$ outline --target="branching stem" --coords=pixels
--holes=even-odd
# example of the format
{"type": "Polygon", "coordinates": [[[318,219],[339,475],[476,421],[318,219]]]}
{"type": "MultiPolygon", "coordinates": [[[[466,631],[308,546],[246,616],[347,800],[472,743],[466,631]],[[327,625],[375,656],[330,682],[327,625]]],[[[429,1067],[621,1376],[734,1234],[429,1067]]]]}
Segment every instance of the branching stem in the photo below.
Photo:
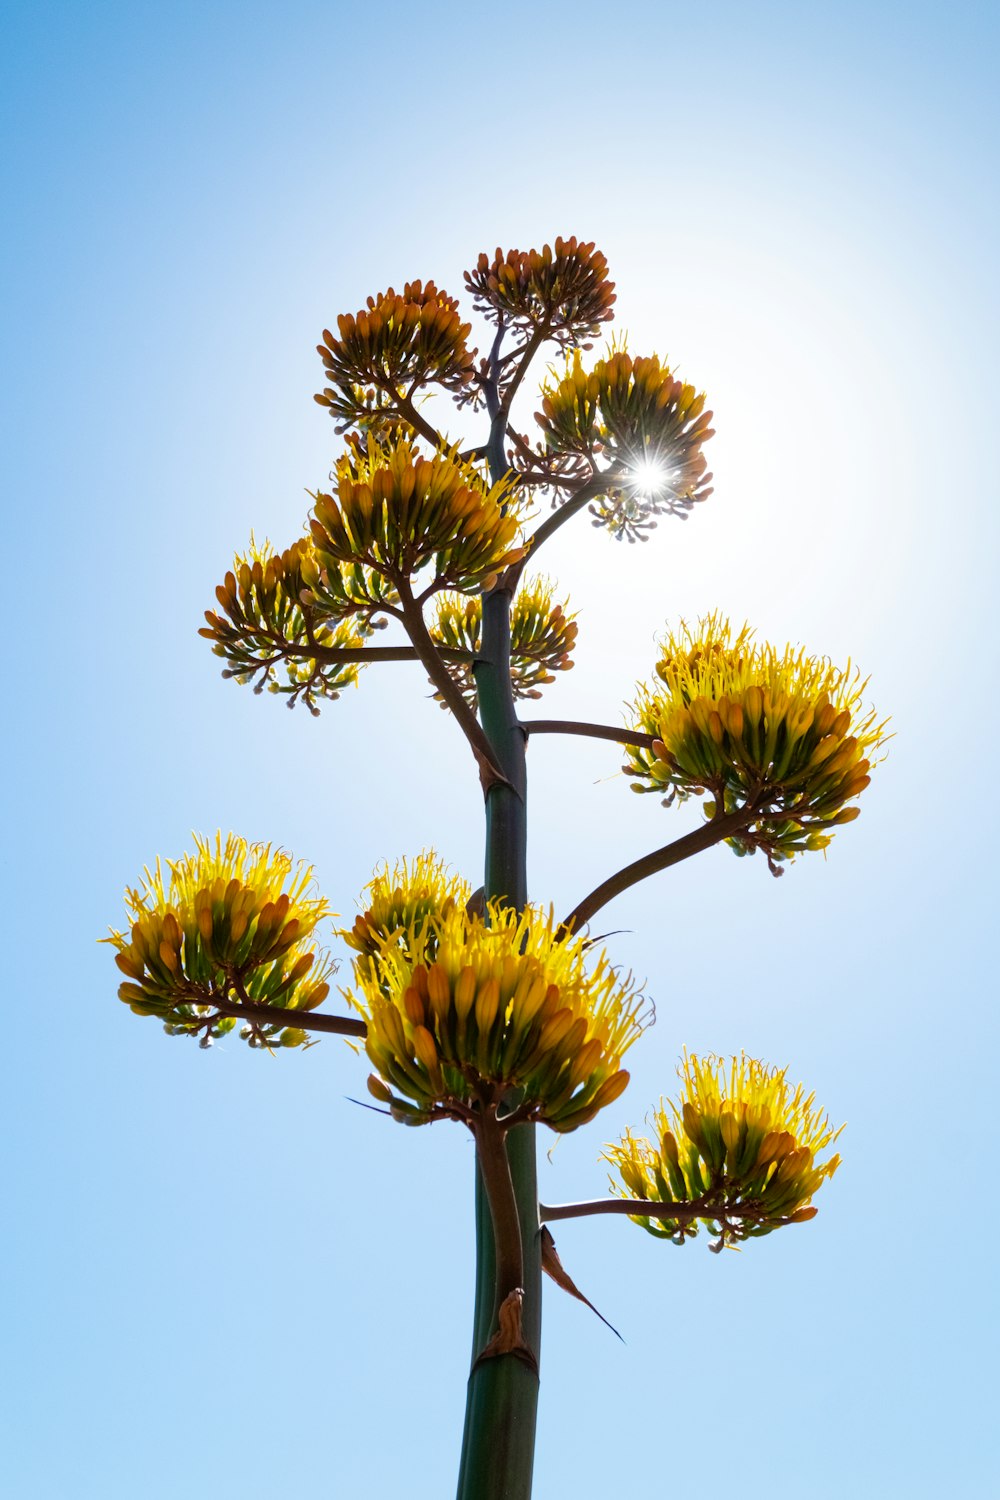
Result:
{"type": "Polygon", "coordinates": [[[605,471],[596,473],[580,485],[561,506],[550,514],[531,536],[528,546],[528,558],[533,558],[536,552],[551,535],[588,503],[606,492],[610,482],[621,476],[620,465],[605,471]]]}
{"type": "Polygon", "coordinates": [[[446,667],[444,660],[428,631],[420,605],[413,595],[407,578],[393,579],[398,591],[401,605],[401,617],[416,654],[432,683],[465,735],[477,760],[484,794],[495,784],[506,783],[507,779],[498,765],[489,739],[446,667]]]}
{"type": "Polygon", "coordinates": [[[388,383],[380,386],[393,400],[400,415],[436,450],[446,445],[441,433],[420,414],[415,405],[410,394],[402,394],[388,383]]]}
{"type": "MultiPolygon", "coordinates": [[[[515,396],[534,356],[548,336],[548,326],[544,325],[534,329],[527,342],[519,352],[520,356],[514,373],[506,388],[496,413],[497,420],[502,421],[504,429],[515,396]]],[[[499,374],[501,363],[495,355],[491,363],[495,375],[499,374]]]]}
{"type": "MultiPolygon", "coordinates": [[[[420,661],[421,657],[413,646],[345,648],[326,647],[318,644],[300,647],[285,646],[282,653],[291,657],[314,660],[323,665],[331,665],[356,663],[361,664],[420,661]]],[[[436,647],[437,652],[443,661],[471,664],[476,658],[474,652],[460,648],[436,647]]]]}
{"type": "Polygon", "coordinates": [[[521,720],[521,727],[529,738],[534,734],[560,734],[582,736],[600,739],[640,748],[651,748],[655,737],[650,734],[609,726],[580,721],[556,720],[521,720]]]}
{"type": "Polygon", "coordinates": [[[759,1206],[722,1205],[709,1194],[699,1199],[667,1203],[657,1200],[610,1198],[555,1205],[539,1205],[540,1221],[548,1222],[592,1215],[615,1215],[638,1216],[685,1223],[697,1218],[717,1219],[721,1216],[727,1220],[742,1219],[758,1219],[762,1216],[759,1206]]]}
{"type": "Polygon", "coordinates": [[[367,1033],[366,1023],[358,1018],[332,1015],[328,1013],[307,1011],[258,1003],[247,998],[235,1000],[228,997],[214,994],[208,999],[196,1001],[200,1005],[209,1005],[224,1015],[264,1025],[292,1026],[302,1029],[364,1038],[367,1033]]]}
{"type": "Polygon", "coordinates": [[[572,931],[580,928],[617,895],[646,878],[684,860],[741,831],[762,814],[752,803],[734,812],[714,817],[700,828],[633,862],[600,884],[573,909],[563,921],[563,926],[572,931]]]}

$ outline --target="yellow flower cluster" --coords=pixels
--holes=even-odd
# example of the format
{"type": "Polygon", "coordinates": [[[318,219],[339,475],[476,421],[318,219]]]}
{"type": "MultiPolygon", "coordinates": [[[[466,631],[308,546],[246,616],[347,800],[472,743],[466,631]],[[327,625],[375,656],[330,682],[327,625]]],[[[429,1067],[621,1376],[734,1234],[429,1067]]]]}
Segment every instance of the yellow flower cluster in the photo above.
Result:
{"type": "Polygon", "coordinates": [[[364,892],[365,909],[355,920],[353,927],[340,932],[347,945],[357,953],[356,966],[366,982],[379,982],[380,972],[377,961],[386,944],[405,944],[412,938],[416,945],[412,952],[425,957],[434,940],[434,923],[457,908],[465,909],[472,895],[471,884],[450,871],[432,850],[409,860],[404,859],[391,869],[386,865],[379,870],[364,892]]]}
{"type": "Polygon", "coordinates": [[[651,1120],[657,1135],[655,1143],[627,1132],[622,1141],[607,1148],[605,1157],[619,1174],[610,1183],[618,1196],[666,1204],[679,1203],[705,1210],[694,1218],[660,1219],[638,1214],[632,1217],[652,1234],[680,1243],[697,1233],[699,1221],[719,1237],[715,1248],[813,1218],[817,1211],[810,1201],[825,1179],[833,1176],[841,1160],[836,1153],[820,1164],[816,1159],[840,1134],[815,1107],[814,1094],[805,1095],[801,1084],[793,1090],[786,1080],[786,1070],[773,1069],[745,1056],[728,1059],[686,1055],[679,1073],[684,1089],[679,1103],[661,1104],[651,1120]]]}
{"type": "MultiPolygon", "coordinates": [[[[574,666],[572,655],[578,630],[574,615],[567,613],[568,603],[554,603],[555,586],[548,578],[538,577],[522,587],[513,601],[510,621],[512,690],[515,699],[538,699],[541,695],[539,688],[554,681],[554,672],[569,670],[574,666]]],[[[469,598],[452,594],[440,594],[435,602],[435,613],[428,626],[433,639],[439,646],[462,649],[475,653],[481,649],[482,601],[479,595],[469,598]]],[[[475,679],[470,664],[448,664],[448,670],[470,703],[475,706],[477,698],[475,679]]]]}
{"type": "Polygon", "coordinates": [[[762,847],[772,865],[805,850],[822,850],[831,842],[831,830],[858,817],[859,807],[847,805],[869,784],[873,758],[887,740],[885,725],[862,701],[867,684],[851,666],[838,670],[828,659],[809,656],[802,648],[759,645],[746,625],[736,634],[724,617],[715,613],[665,639],[656,668],[659,684],[639,690],[633,727],[654,737],[652,750],[630,749],[626,772],[643,783],[633,789],[683,796],[710,791],[715,799],[704,804],[708,816],[758,808],[760,813],[731,842],[739,854],[762,847]]]}
{"type": "Polygon", "coordinates": [[[606,501],[591,508],[597,524],[606,526],[614,535],[633,537],[652,524],[651,517],[668,512],[683,514],[712,492],[702,445],[713,435],[711,412],[704,410],[706,397],[681,381],[655,356],[633,358],[620,348],[585,370],[578,350],[568,356],[564,372],[543,385],[543,409],[535,414],[550,452],[593,458],[598,453],[625,471],[609,484],[606,501]]]}
{"type": "Polygon", "coordinates": [[[345,564],[360,564],[396,583],[430,564],[434,567],[433,587],[449,587],[463,591],[490,588],[501,570],[524,557],[525,548],[518,544],[521,516],[507,483],[487,485],[476,468],[449,450],[427,459],[406,439],[386,447],[369,438],[366,450],[357,444],[336,463],[337,495],[317,494],[312,531],[318,565],[330,569],[345,564]]]}
{"type": "Polygon", "coordinates": [[[454,392],[464,393],[473,380],[475,351],[466,347],[471,325],[462,322],[456,300],[437,288],[432,281],[406,283],[400,296],[392,288],[367,300],[367,309],[337,318],[338,336],[324,329],[323,343],[317,346],[331,385],[314,398],[346,426],[398,421],[397,402],[402,388],[434,382],[454,392]]]}
{"type": "Polygon", "coordinates": [[[361,955],[355,966],[355,991],[347,996],[367,1022],[366,1052],[378,1073],[368,1084],[374,1096],[388,1103],[394,1116],[411,1124],[448,1116],[471,1122],[477,1110],[511,1100],[511,1119],[541,1121],[560,1133],[578,1128],[620,1095],[629,1081],[620,1059],[643,1028],[642,1003],[629,981],[620,979],[603,954],[594,957],[583,938],[566,938],[552,915],[528,908],[522,915],[490,903],[485,920],[468,912],[461,899],[466,887],[449,879],[432,859],[377,876],[369,890],[370,910],[348,938],[361,955]]]}
{"type": "Polygon", "coordinates": [[[580,243],[575,236],[568,239],[556,238],[554,249],[546,243],[541,251],[510,249],[505,255],[499,247],[492,260],[483,252],[474,271],[464,273],[466,284],[474,299],[475,308],[494,321],[503,320],[505,327],[538,330],[559,343],[576,343],[599,332],[601,325],[613,318],[614,284],[608,280],[607,260],[593,243],[580,243]]]}
{"type": "MultiPolygon", "coordinates": [[[[196,836],[196,852],[169,864],[166,878],[158,860],[154,870],[146,870],[140,886],[125,891],[131,927],[127,933],[113,930],[107,940],[116,948],[115,962],[125,977],[118,995],[136,1014],[160,1017],[171,1034],[201,1035],[203,1045],[234,1028],[238,1021],[217,1011],[218,999],[246,1000],[294,1011],[312,1010],[328,996],[332,961],[308,944],[317,922],[329,913],[326,901],[310,894],[313,870],[268,845],[250,844],[230,833],[223,842],[220,832],[213,842],[196,836]]],[[[307,1039],[301,1028],[250,1027],[242,1033],[256,1046],[276,1039],[284,1045],[299,1045],[307,1039]]]]}
{"type": "Polygon", "coordinates": [[[373,629],[361,611],[371,612],[374,602],[360,594],[351,600],[342,586],[339,607],[327,588],[323,600],[306,587],[307,576],[323,589],[310,540],[303,538],[278,555],[266,541],[259,547],[252,537],[247,553],[238,555],[215,594],[223,612],[205,611],[206,622],[198,634],[214,642],[214,652],[228,663],[222,675],[244,683],[255,682],[255,692],[261,692],[266,684],[270,692],[286,695],[290,708],[301,698],[314,714],[319,712],[316,699],[335,700],[346,686],[357,683],[359,664],[322,662],[308,654],[311,647],[360,649],[373,629]]]}

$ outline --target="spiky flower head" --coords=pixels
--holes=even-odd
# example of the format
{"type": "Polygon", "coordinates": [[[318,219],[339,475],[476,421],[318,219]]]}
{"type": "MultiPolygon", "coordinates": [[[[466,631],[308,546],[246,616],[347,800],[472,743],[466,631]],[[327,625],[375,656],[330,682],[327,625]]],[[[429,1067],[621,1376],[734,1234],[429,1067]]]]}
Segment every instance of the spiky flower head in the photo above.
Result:
{"type": "Polygon", "coordinates": [[[432,850],[378,869],[362,896],[363,910],[350,929],[343,929],[340,934],[346,943],[358,956],[355,960],[357,972],[386,991],[387,982],[379,967],[379,960],[387,947],[401,946],[416,962],[434,956],[433,945],[436,940],[436,923],[457,907],[466,908],[472,895],[471,884],[456,874],[432,850]]]}
{"type": "MultiPolygon", "coordinates": [[[[125,890],[130,930],[110,932],[117,966],[126,977],[117,994],[136,1014],[159,1017],[169,1034],[201,1036],[203,1046],[234,1028],[238,1019],[220,1012],[217,1001],[249,1001],[295,1012],[312,1010],[327,997],[333,963],[309,941],[318,922],[329,913],[326,901],[313,894],[313,869],[270,846],[219,833],[214,841],[195,835],[195,852],[168,864],[166,876],[158,859],[154,870],[146,869],[139,886],[125,890]]],[[[299,1045],[307,1039],[301,1028],[250,1025],[242,1033],[254,1046],[276,1041],[284,1045],[299,1045]]]]}
{"type": "Polygon", "coordinates": [[[456,394],[464,393],[474,378],[474,351],[466,347],[471,325],[462,322],[457,301],[430,282],[406,282],[401,295],[391,289],[367,299],[367,308],[337,318],[338,337],[324,329],[322,344],[316,346],[331,384],[315,397],[341,424],[341,431],[352,425],[380,428],[399,423],[398,400],[405,390],[433,382],[456,394]]]}
{"type": "Polygon", "coordinates": [[[407,925],[392,925],[408,907],[407,890],[378,935],[377,951],[364,933],[350,1001],[367,1020],[366,1052],[378,1073],[368,1085],[397,1118],[416,1124],[444,1117],[473,1122],[477,1109],[499,1106],[514,1090],[519,1101],[507,1121],[537,1120],[560,1132],[576,1129],[621,1094],[629,1080],[620,1060],[645,1023],[642,999],[583,938],[568,938],[551,914],[530,908],[521,914],[489,902],[484,918],[468,911],[458,891],[440,878],[436,893],[430,889],[407,925]]]}
{"type": "Polygon", "coordinates": [[[669,513],[683,515],[712,492],[702,445],[713,435],[711,411],[705,411],[705,396],[676,377],[656,356],[634,358],[618,348],[586,370],[578,350],[569,354],[562,373],[555,372],[542,389],[543,407],[536,415],[550,453],[594,459],[598,454],[609,463],[610,475],[605,496],[591,507],[595,522],[619,539],[644,537],[659,515],[669,513]]]}
{"type": "Polygon", "coordinates": [[[801,1084],[792,1089],[784,1069],[770,1068],[748,1057],[700,1057],[686,1053],[678,1072],[683,1088],[679,1102],[662,1102],[649,1121],[657,1134],[654,1142],[627,1133],[621,1141],[608,1147],[604,1157],[617,1171],[610,1184],[618,1196],[705,1210],[694,1217],[684,1214],[675,1219],[630,1215],[653,1235],[680,1243],[697,1233],[699,1222],[717,1237],[714,1249],[813,1218],[817,1212],[811,1199],[825,1179],[833,1176],[841,1160],[837,1153],[820,1162],[817,1157],[837,1140],[844,1126],[834,1129],[801,1084]]]}
{"type": "Polygon", "coordinates": [[[730,842],[739,855],[763,848],[772,867],[802,851],[825,849],[835,828],[858,817],[860,809],[852,804],[869,783],[872,764],[888,738],[885,725],[863,701],[867,684],[849,662],[845,670],[798,647],[758,644],[746,624],[738,632],[717,612],[664,638],[656,671],[658,684],[641,688],[635,706],[634,727],[655,737],[652,750],[631,749],[626,773],[638,779],[634,790],[667,793],[667,799],[712,793],[704,808],[708,816],[756,808],[758,814],[730,842]]]}
{"type": "Polygon", "coordinates": [[[318,492],[311,527],[319,565],[332,569],[356,563],[395,582],[409,577],[430,564],[435,569],[431,588],[451,587],[463,591],[490,588],[501,570],[524,557],[525,548],[518,544],[521,514],[509,482],[488,485],[474,465],[450,450],[428,458],[406,439],[383,446],[370,437],[366,447],[356,444],[336,463],[337,497],[318,492]]]}
{"type": "MultiPolygon", "coordinates": [[[[538,699],[543,686],[553,682],[555,672],[570,670],[574,664],[572,659],[578,628],[568,603],[555,603],[555,584],[545,577],[538,577],[523,585],[514,599],[510,620],[510,646],[512,691],[515,699],[538,699]]],[[[480,594],[468,597],[443,592],[437,597],[429,628],[432,637],[439,646],[462,649],[474,654],[480,652],[482,629],[482,602],[480,594]]],[[[472,707],[477,703],[476,683],[471,665],[455,662],[446,666],[472,707]]]]}
{"type": "Polygon", "coordinates": [[[466,284],[473,297],[476,310],[509,328],[538,332],[564,345],[575,344],[598,333],[602,325],[613,318],[614,284],[608,280],[607,260],[592,242],[582,243],[574,236],[567,239],[556,238],[554,248],[546,244],[541,251],[497,250],[492,260],[483,252],[474,271],[464,273],[466,284]]]}
{"type": "Polygon", "coordinates": [[[302,538],[278,555],[266,540],[259,546],[252,536],[247,552],[235,555],[234,565],[215,592],[222,611],[205,611],[206,624],[198,633],[215,643],[213,649],[227,663],[223,675],[243,683],[254,682],[258,694],[266,685],[270,692],[285,695],[290,708],[301,699],[314,714],[319,712],[317,700],[336,700],[345,687],[358,683],[359,664],[323,660],[323,651],[361,648],[373,629],[369,616],[378,604],[369,597],[341,598],[339,611],[328,587],[324,589],[310,539],[302,538]],[[307,587],[306,578],[316,581],[319,596],[307,587]]]}

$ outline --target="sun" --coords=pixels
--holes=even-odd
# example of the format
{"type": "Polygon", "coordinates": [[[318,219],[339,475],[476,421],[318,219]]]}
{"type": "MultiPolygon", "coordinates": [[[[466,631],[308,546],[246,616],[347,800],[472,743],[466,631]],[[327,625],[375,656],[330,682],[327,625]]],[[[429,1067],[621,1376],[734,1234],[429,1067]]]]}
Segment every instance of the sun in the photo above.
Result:
{"type": "Polygon", "coordinates": [[[629,475],[630,481],[640,493],[652,497],[668,487],[674,476],[663,464],[652,459],[643,458],[631,468],[629,475]]]}

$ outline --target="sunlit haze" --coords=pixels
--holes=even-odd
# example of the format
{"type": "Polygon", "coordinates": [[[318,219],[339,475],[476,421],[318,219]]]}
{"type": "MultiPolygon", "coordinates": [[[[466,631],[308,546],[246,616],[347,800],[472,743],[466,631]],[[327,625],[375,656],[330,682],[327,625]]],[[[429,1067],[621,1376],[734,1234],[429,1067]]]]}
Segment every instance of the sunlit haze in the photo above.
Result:
{"type": "Polygon", "coordinates": [[[635,465],[628,475],[629,482],[634,484],[636,491],[643,495],[654,496],[669,486],[673,475],[663,464],[648,459],[644,459],[635,465]]]}
{"type": "MultiPolygon", "coordinates": [[[[542,1140],[541,1193],[548,1202],[603,1194],[602,1147],[672,1091],[681,1048],[755,1055],[788,1068],[846,1128],[816,1219],[721,1256],[655,1242],[622,1218],[559,1224],[562,1262],[627,1342],[554,1287],[546,1293],[536,1494],[540,1500],[736,1488],[743,1500],[894,1500],[995,1493],[995,964],[983,938],[994,922],[996,675],[997,13],[991,6],[819,4],[509,3],[499,12],[442,5],[14,3],[7,8],[3,67],[7,681],[6,1355],[1,1489],[18,1500],[263,1500],[312,1495],[439,1500],[453,1492],[472,1328],[472,1147],[460,1127],[405,1130],[359,1106],[366,1069],[340,1039],[271,1058],[228,1040],[205,1053],[122,1006],[105,933],[144,864],[191,849],[191,829],[274,841],[315,864],[321,889],[348,922],[375,864],[430,847],[479,884],[483,809],[474,764],[415,665],[376,666],[317,718],[227,680],[197,628],[249,532],[285,548],[296,538],[343,442],[312,396],[324,384],[316,340],[375,291],[425,277],[457,296],[478,253],[576,234],[600,245],[617,288],[615,333],[708,394],[714,493],[685,517],[662,515],[643,546],[620,545],[581,513],[537,557],[580,620],[575,663],[524,714],[618,724],[666,629],[714,610],[860,670],[896,734],[853,823],[773,880],[763,860],[716,848],[618,898],[599,919],[615,960],[647,985],[657,1025],[630,1053],[631,1087],[586,1130],[542,1140]]],[[[529,744],[530,895],[563,911],[620,866],[698,825],[700,812],[632,794],[615,744],[539,733],[529,744]]],[[[481,420],[447,402],[434,408],[456,441],[484,437],[481,420]]],[[[529,430],[545,361],[518,398],[517,420],[529,430]]],[[[635,491],[656,495],[671,476],[636,466],[635,491]]]]}

